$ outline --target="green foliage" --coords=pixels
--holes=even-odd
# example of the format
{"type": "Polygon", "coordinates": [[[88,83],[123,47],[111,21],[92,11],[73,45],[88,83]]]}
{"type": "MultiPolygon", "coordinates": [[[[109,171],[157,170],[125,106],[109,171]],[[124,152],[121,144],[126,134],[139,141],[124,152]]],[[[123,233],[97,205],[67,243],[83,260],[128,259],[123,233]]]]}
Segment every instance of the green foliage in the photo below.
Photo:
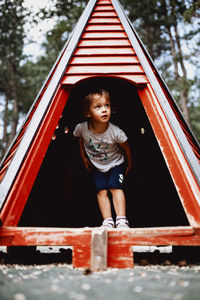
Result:
{"type": "MultiPolygon", "coordinates": [[[[23,67],[24,74],[26,74],[26,83],[29,90],[29,95],[30,99],[34,100],[48,74],[55,62],[62,49],[79,18],[85,6],[87,1],[73,1],[57,0],[56,4],[51,11],[47,11],[44,9],[38,13],[39,16],[42,11],[42,14],[46,19],[56,17],[57,21],[53,29],[47,32],[45,39],[42,45],[41,45],[44,51],[44,54],[38,57],[36,62],[28,60],[23,67]]],[[[26,111],[27,107],[25,104],[24,108],[24,112],[26,111]]]]}
{"type": "Polygon", "coordinates": [[[190,23],[194,17],[197,18],[199,18],[200,14],[200,0],[191,0],[187,2],[189,2],[189,4],[187,9],[184,13],[184,19],[185,21],[190,23]]]}
{"type": "Polygon", "coordinates": [[[14,72],[15,76],[14,81],[17,76],[17,81],[19,81],[20,71],[20,63],[23,58],[24,36],[24,32],[23,27],[25,20],[24,10],[22,4],[24,0],[14,1],[8,0],[1,1],[0,14],[0,76],[0,91],[6,93],[10,99],[13,96],[8,93],[13,89],[10,89],[9,84],[11,74],[14,72]]]}
{"type": "Polygon", "coordinates": [[[46,37],[46,41],[43,43],[42,47],[44,48],[45,54],[41,57],[38,58],[38,64],[42,65],[43,64],[50,70],[57,58],[60,52],[68,38],[84,9],[86,5],[87,1],[73,0],[69,1],[61,0],[57,0],[54,9],[51,11],[43,11],[43,12],[47,18],[51,18],[56,16],[58,19],[57,23],[53,29],[47,33],[46,37]]]}
{"type": "Polygon", "coordinates": [[[4,109],[3,116],[4,124],[3,139],[1,148],[3,153],[9,142],[9,133],[12,139],[15,134],[19,117],[19,110],[20,104],[25,100],[24,95],[23,87],[25,80],[21,68],[22,63],[25,58],[23,54],[25,33],[24,35],[24,25],[26,21],[27,13],[23,6],[24,0],[12,1],[14,0],[2,0],[0,3],[0,51],[0,94],[3,95],[4,103],[4,109]]]}
{"type": "Polygon", "coordinates": [[[130,0],[122,0],[120,1],[126,10],[130,19],[147,49],[162,75],[178,104],[183,111],[185,118],[195,132],[198,137],[200,136],[198,130],[200,121],[199,117],[199,105],[193,106],[194,98],[197,98],[198,83],[196,77],[192,78],[188,67],[188,63],[193,64],[196,70],[199,63],[199,50],[200,40],[199,36],[200,24],[197,18],[200,13],[200,1],[190,0],[148,0],[144,1],[130,0]],[[187,18],[187,24],[184,23],[187,18]]]}

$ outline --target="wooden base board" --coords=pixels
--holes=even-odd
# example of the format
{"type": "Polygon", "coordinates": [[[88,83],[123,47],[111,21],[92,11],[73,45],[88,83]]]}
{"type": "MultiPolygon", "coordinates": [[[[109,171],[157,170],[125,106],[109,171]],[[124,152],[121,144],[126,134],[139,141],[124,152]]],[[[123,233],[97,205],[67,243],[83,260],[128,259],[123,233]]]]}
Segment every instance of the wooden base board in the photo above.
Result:
{"type": "MultiPolygon", "coordinates": [[[[133,246],[154,246],[152,245],[161,246],[159,245],[165,246],[169,245],[178,246],[200,246],[200,232],[189,226],[171,227],[143,228],[115,229],[101,230],[102,238],[97,234],[98,228],[91,228],[87,227],[83,228],[43,228],[21,227],[2,227],[0,229],[0,246],[50,246],[72,246],[73,250],[73,254],[72,259],[74,268],[91,268],[96,255],[100,255],[103,260],[107,256],[107,267],[114,268],[131,268],[134,266],[133,251],[133,246]],[[100,242],[102,248],[101,253],[95,250],[94,244],[99,242],[94,240],[100,238],[100,242]]],[[[105,269],[105,262],[103,267],[105,269]]]]}

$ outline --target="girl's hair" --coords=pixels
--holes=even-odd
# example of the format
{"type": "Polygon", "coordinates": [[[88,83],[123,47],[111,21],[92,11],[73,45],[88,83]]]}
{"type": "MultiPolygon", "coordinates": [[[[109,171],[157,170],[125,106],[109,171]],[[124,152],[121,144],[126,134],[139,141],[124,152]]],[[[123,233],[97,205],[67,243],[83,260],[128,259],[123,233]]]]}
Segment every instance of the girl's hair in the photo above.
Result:
{"type": "Polygon", "coordinates": [[[83,101],[83,112],[85,116],[86,116],[89,110],[90,105],[95,96],[103,97],[102,96],[108,101],[111,102],[109,93],[106,90],[102,89],[98,89],[93,91],[92,91],[86,96],[85,97],[83,101]]]}

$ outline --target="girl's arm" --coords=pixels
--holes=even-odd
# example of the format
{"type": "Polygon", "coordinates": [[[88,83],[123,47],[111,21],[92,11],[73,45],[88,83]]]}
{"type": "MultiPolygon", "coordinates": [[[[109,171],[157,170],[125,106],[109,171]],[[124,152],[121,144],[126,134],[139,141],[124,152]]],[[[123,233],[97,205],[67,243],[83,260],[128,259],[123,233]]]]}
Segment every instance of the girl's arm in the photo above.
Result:
{"type": "Polygon", "coordinates": [[[78,138],[79,142],[80,154],[86,169],[89,171],[91,171],[92,167],[92,165],[85,151],[83,139],[82,138],[78,138]]]}
{"type": "Polygon", "coordinates": [[[128,141],[127,141],[123,143],[121,143],[119,144],[123,151],[124,151],[127,161],[127,167],[125,173],[126,176],[127,174],[131,168],[132,166],[132,157],[130,147],[128,141]]]}

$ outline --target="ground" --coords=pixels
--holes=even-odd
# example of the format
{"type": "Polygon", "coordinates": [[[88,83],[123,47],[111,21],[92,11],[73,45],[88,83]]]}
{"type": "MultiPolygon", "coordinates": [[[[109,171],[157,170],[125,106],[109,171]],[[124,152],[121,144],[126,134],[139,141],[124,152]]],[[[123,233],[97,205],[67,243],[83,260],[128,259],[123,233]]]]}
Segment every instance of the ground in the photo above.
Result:
{"type": "MultiPolygon", "coordinates": [[[[172,252],[168,247],[152,249],[145,249],[152,252],[142,252],[135,253],[134,257],[137,262],[133,269],[109,269],[99,272],[92,272],[87,269],[73,269],[72,264],[72,252],[68,247],[64,248],[56,247],[38,247],[36,253],[33,248],[29,248],[29,252],[23,252],[23,248],[14,251],[7,252],[5,247],[0,247],[0,300],[66,300],[132,300],[200,300],[200,273],[199,248],[186,248],[184,252],[182,248],[172,252]]],[[[134,251],[138,250],[135,246],[134,251]]]]}
{"type": "Polygon", "coordinates": [[[89,300],[109,300],[113,299],[118,300],[140,299],[151,300],[189,300],[199,300],[200,290],[200,266],[191,266],[181,267],[173,265],[169,266],[152,265],[144,266],[137,266],[133,269],[109,269],[106,271],[91,273],[81,269],[73,269],[71,265],[67,264],[52,264],[29,266],[31,265],[10,265],[0,264],[0,300],[33,300],[37,299],[44,300],[58,300],[62,299],[89,300]]]}

